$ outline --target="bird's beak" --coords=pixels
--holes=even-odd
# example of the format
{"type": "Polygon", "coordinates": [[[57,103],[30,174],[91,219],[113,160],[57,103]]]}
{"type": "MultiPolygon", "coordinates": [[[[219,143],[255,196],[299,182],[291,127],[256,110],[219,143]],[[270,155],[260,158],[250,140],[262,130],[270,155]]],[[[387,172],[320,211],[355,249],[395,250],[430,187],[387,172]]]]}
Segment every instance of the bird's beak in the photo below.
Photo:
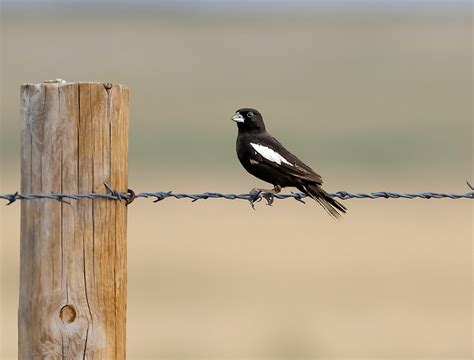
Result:
{"type": "Polygon", "coordinates": [[[232,120],[236,122],[237,123],[244,123],[244,118],[240,113],[236,113],[232,118],[232,120]]]}

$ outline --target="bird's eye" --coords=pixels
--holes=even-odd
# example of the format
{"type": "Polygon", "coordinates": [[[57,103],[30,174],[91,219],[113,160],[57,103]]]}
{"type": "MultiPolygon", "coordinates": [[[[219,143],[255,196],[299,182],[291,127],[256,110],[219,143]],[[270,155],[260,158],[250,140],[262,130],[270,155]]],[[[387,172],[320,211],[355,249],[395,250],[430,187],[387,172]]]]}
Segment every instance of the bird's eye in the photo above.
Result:
{"type": "Polygon", "coordinates": [[[249,118],[254,116],[254,113],[253,112],[249,112],[247,115],[249,118]]]}

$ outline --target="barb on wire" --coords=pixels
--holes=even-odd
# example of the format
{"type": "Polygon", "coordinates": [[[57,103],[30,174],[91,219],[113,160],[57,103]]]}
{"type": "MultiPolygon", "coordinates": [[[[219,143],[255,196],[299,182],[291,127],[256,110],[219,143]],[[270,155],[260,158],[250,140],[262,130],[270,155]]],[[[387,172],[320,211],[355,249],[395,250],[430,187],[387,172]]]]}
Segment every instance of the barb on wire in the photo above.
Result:
{"type": "MultiPolygon", "coordinates": [[[[252,203],[260,200],[265,197],[266,193],[258,193],[230,194],[211,192],[198,193],[194,194],[190,193],[179,193],[171,191],[148,192],[136,193],[129,188],[127,193],[120,193],[112,189],[108,184],[103,183],[109,193],[67,194],[54,193],[46,194],[21,194],[17,192],[10,194],[0,195],[0,199],[7,200],[7,206],[18,200],[26,200],[49,199],[56,200],[66,204],[70,204],[69,200],[98,199],[125,200],[127,205],[137,198],[153,198],[155,203],[161,201],[167,198],[184,199],[189,199],[193,202],[200,200],[214,199],[243,200],[249,201],[252,203]]],[[[474,199],[474,188],[468,181],[467,184],[471,191],[463,194],[429,192],[413,193],[378,192],[366,193],[352,193],[345,191],[339,191],[328,195],[342,200],[355,199],[377,199],[381,198],[390,199],[440,199],[444,198],[453,199],[474,199]]],[[[285,194],[273,194],[274,199],[293,199],[303,203],[307,195],[300,192],[292,192],[285,194]]]]}

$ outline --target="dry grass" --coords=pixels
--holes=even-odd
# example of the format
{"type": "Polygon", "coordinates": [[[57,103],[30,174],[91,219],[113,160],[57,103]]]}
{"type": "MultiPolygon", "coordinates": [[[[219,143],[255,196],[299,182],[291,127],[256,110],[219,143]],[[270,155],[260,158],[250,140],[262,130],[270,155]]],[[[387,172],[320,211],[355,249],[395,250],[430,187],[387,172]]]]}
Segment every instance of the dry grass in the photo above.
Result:
{"type": "MultiPolygon", "coordinates": [[[[129,213],[129,271],[128,350],[131,358],[248,357],[264,358],[327,357],[379,357],[393,355],[460,357],[469,354],[471,339],[471,271],[472,207],[469,201],[435,200],[355,200],[346,202],[351,211],[342,222],[334,222],[315,204],[304,205],[291,201],[279,201],[272,208],[262,205],[254,212],[247,203],[212,200],[192,204],[187,201],[167,200],[158,204],[142,200],[134,204],[129,213]]],[[[17,301],[19,203],[9,208],[2,208],[3,234],[3,303],[2,329],[15,329],[17,301]]],[[[16,331],[4,331],[3,337],[6,354],[14,355],[16,331]]],[[[242,187],[234,181],[221,179],[222,188],[233,189],[242,187]]],[[[141,189],[155,189],[156,183],[145,181],[135,184],[141,189]]],[[[178,176],[173,176],[177,189],[183,189],[186,183],[178,176]]],[[[7,187],[16,188],[12,178],[7,187]]],[[[196,191],[206,188],[201,184],[196,191]]]]}

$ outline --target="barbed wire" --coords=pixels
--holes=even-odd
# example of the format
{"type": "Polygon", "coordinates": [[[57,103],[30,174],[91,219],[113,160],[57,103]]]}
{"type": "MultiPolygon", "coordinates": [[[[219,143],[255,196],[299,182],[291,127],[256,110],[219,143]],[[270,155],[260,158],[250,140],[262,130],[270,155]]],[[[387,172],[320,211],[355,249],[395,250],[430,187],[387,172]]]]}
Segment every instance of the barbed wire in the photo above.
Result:
{"type": "MultiPolygon", "coordinates": [[[[238,200],[244,200],[248,201],[252,204],[265,198],[270,205],[274,199],[293,199],[305,203],[303,199],[309,196],[300,192],[293,192],[285,194],[272,194],[258,190],[243,194],[208,192],[192,194],[193,193],[179,193],[171,191],[145,192],[137,193],[129,189],[127,193],[120,193],[112,189],[108,184],[103,183],[109,193],[65,194],[60,193],[40,194],[21,194],[18,192],[11,194],[0,195],[0,199],[6,200],[8,206],[18,200],[30,200],[47,199],[56,200],[64,203],[71,204],[68,200],[99,199],[124,200],[128,204],[138,198],[153,198],[155,203],[161,201],[167,198],[184,199],[189,199],[193,202],[200,200],[215,199],[238,200]]],[[[467,183],[471,191],[463,194],[429,192],[413,193],[399,193],[382,191],[369,193],[352,193],[345,191],[340,191],[328,194],[331,196],[342,200],[357,199],[377,199],[381,198],[390,199],[440,199],[444,198],[453,199],[474,199],[474,188],[468,181],[467,183]]]]}

